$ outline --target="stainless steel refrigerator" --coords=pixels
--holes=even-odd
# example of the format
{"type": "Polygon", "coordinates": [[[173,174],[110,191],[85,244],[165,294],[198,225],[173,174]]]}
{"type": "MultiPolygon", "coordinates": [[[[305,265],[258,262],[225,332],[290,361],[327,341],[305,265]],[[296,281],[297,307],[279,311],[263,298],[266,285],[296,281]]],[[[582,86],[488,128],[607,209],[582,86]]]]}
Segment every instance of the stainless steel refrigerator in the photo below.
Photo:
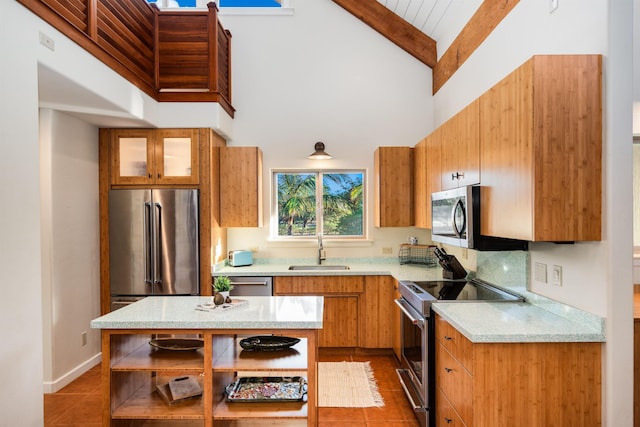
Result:
{"type": "Polygon", "coordinates": [[[109,225],[111,309],[114,310],[145,296],[156,295],[199,295],[198,190],[184,189],[119,189],[109,191],[109,225]]]}

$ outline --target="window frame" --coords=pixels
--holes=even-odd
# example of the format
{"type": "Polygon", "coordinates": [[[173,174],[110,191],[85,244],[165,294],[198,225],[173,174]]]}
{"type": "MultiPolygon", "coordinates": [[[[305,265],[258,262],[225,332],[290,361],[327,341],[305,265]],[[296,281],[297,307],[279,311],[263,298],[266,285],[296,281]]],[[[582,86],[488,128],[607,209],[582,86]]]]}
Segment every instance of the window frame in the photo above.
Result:
{"type": "Polygon", "coordinates": [[[271,183],[270,187],[271,191],[270,228],[269,234],[272,241],[283,242],[294,242],[315,241],[318,237],[318,224],[320,224],[323,240],[338,241],[361,242],[368,241],[368,225],[367,220],[368,216],[367,205],[367,170],[355,168],[353,169],[318,169],[314,168],[300,169],[290,169],[271,169],[270,174],[271,183]],[[322,183],[322,177],[326,174],[357,173],[362,175],[362,235],[328,235],[324,234],[323,195],[323,185],[317,185],[318,182],[322,183]],[[312,174],[316,175],[316,231],[314,235],[304,236],[282,236],[278,234],[279,227],[278,202],[278,184],[277,175],[286,173],[295,174],[312,174]]]}

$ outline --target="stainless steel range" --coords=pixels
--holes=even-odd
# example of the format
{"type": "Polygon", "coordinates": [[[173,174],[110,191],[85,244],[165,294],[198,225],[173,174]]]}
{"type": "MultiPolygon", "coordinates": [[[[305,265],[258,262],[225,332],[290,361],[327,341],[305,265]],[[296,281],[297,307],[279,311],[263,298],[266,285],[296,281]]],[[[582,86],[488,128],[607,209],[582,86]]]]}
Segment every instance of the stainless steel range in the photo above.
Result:
{"type": "Polygon", "coordinates": [[[523,301],[523,297],[477,279],[471,280],[447,280],[416,282],[400,281],[398,288],[402,298],[395,301],[403,313],[401,324],[402,347],[401,368],[397,372],[404,390],[412,405],[422,427],[435,427],[434,397],[435,393],[435,345],[433,313],[430,306],[435,302],[470,302],[485,301],[489,302],[508,301],[523,301]]]}

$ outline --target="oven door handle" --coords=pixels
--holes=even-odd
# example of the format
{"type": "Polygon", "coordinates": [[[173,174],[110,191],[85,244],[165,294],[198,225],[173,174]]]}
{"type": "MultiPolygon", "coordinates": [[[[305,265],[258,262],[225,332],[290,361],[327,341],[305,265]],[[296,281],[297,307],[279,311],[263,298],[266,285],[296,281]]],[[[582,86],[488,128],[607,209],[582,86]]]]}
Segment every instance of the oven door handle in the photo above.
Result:
{"type": "Polygon", "coordinates": [[[401,310],[411,321],[415,325],[423,329],[425,322],[425,318],[403,299],[398,299],[394,301],[401,310]]]}

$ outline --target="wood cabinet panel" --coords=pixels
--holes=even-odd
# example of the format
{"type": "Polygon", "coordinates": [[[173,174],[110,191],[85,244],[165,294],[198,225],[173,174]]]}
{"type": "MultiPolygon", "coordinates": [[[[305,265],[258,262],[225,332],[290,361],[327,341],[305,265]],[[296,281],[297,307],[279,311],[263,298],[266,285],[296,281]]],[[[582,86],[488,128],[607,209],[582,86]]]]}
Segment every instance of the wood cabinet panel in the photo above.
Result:
{"type": "MultiPolygon", "coordinates": [[[[403,315],[399,307],[393,302],[393,307],[392,334],[393,332],[392,341],[392,348],[395,355],[399,362],[401,360],[402,340],[401,328],[402,316],[403,315]]],[[[394,280],[394,290],[393,299],[396,300],[401,298],[401,294],[398,290],[398,282],[394,280]]]]}
{"type": "Polygon", "coordinates": [[[274,278],[274,295],[315,295],[324,296],[324,308],[323,329],[319,331],[319,347],[358,347],[360,338],[360,298],[365,289],[363,276],[279,276],[274,278]]]}
{"type": "Polygon", "coordinates": [[[323,324],[327,324],[319,332],[319,347],[357,347],[359,339],[358,316],[358,296],[324,296],[324,315],[323,324]]]}
{"type": "Polygon", "coordinates": [[[481,146],[480,155],[482,188],[481,201],[481,233],[485,235],[533,241],[601,240],[602,100],[602,59],[600,55],[555,55],[551,56],[535,56],[480,97],[481,146]]]}
{"type": "Polygon", "coordinates": [[[426,138],[426,166],[427,170],[426,183],[427,190],[426,195],[427,210],[426,215],[427,221],[427,228],[431,229],[432,225],[431,198],[431,193],[443,190],[442,189],[440,176],[441,166],[441,156],[442,149],[441,144],[442,136],[442,132],[439,127],[426,138]]]}
{"type": "Polygon", "coordinates": [[[320,337],[320,347],[356,347],[372,349],[391,349],[394,345],[394,333],[399,330],[399,324],[395,324],[394,314],[399,318],[393,301],[395,280],[390,276],[276,276],[274,280],[274,295],[315,295],[324,296],[324,322],[320,337]]]}
{"type": "Polygon", "coordinates": [[[476,184],[480,183],[480,151],[479,101],[476,99],[466,107],[441,126],[441,186],[443,190],[476,184]]]}
{"type": "Polygon", "coordinates": [[[425,138],[414,147],[414,167],[413,171],[414,175],[414,226],[420,228],[431,228],[430,219],[430,193],[427,187],[427,142],[425,138]]]}
{"type": "Polygon", "coordinates": [[[541,426],[601,426],[601,343],[513,343],[509,344],[476,344],[474,352],[474,426],[513,426],[518,425],[541,426]]]}
{"type": "Polygon", "coordinates": [[[390,276],[364,276],[365,293],[361,296],[360,313],[360,329],[359,346],[365,348],[391,348],[393,345],[393,318],[396,306],[393,301],[394,297],[394,286],[395,280],[390,276]]]}
{"type": "Polygon", "coordinates": [[[413,149],[409,147],[378,147],[374,153],[374,226],[379,227],[408,227],[413,225],[413,149]]]}
{"type": "Polygon", "coordinates": [[[460,417],[466,425],[474,425],[473,418],[474,414],[473,389],[473,377],[447,350],[441,343],[436,343],[436,383],[460,417]]]}
{"type": "Polygon", "coordinates": [[[220,195],[221,223],[222,227],[259,227],[263,226],[262,181],[262,151],[257,147],[223,147],[220,151],[220,179],[222,191],[220,195]]]}
{"type": "Polygon", "coordinates": [[[303,294],[317,295],[331,293],[360,293],[364,292],[364,281],[363,276],[279,276],[274,278],[274,294],[287,295],[305,295],[303,294]]]}
{"type": "MultiPolygon", "coordinates": [[[[466,352],[457,347],[452,347],[452,352],[446,349],[442,342],[438,341],[436,348],[436,385],[447,400],[436,399],[436,414],[447,413],[449,406],[460,415],[467,426],[484,427],[508,427],[524,425],[536,427],[559,426],[600,426],[602,389],[601,372],[601,359],[602,343],[583,343],[579,342],[559,343],[472,343],[472,368],[468,371],[463,368],[458,358],[466,352]]],[[[437,315],[436,336],[442,337],[454,328],[437,315]]],[[[445,425],[438,421],[437,425],[445,425]]]]}
{"type": "Polygon", "coordinates": [[[436,340],[440,342],[451,354],[455,358],[461,363],[466,370],[473,374],[473,344],[456,329],[445,320],[438,316],[437,315],[435,331],[436,340]]]}
{"type": "Polygon", "coordinates": [[[436,407],[435,422],[436,427],[472,427],[469,425],[465,425],[465,424],[441,390],[437,387],[436,392],[436,399],[437,403],[436,407]]]}

